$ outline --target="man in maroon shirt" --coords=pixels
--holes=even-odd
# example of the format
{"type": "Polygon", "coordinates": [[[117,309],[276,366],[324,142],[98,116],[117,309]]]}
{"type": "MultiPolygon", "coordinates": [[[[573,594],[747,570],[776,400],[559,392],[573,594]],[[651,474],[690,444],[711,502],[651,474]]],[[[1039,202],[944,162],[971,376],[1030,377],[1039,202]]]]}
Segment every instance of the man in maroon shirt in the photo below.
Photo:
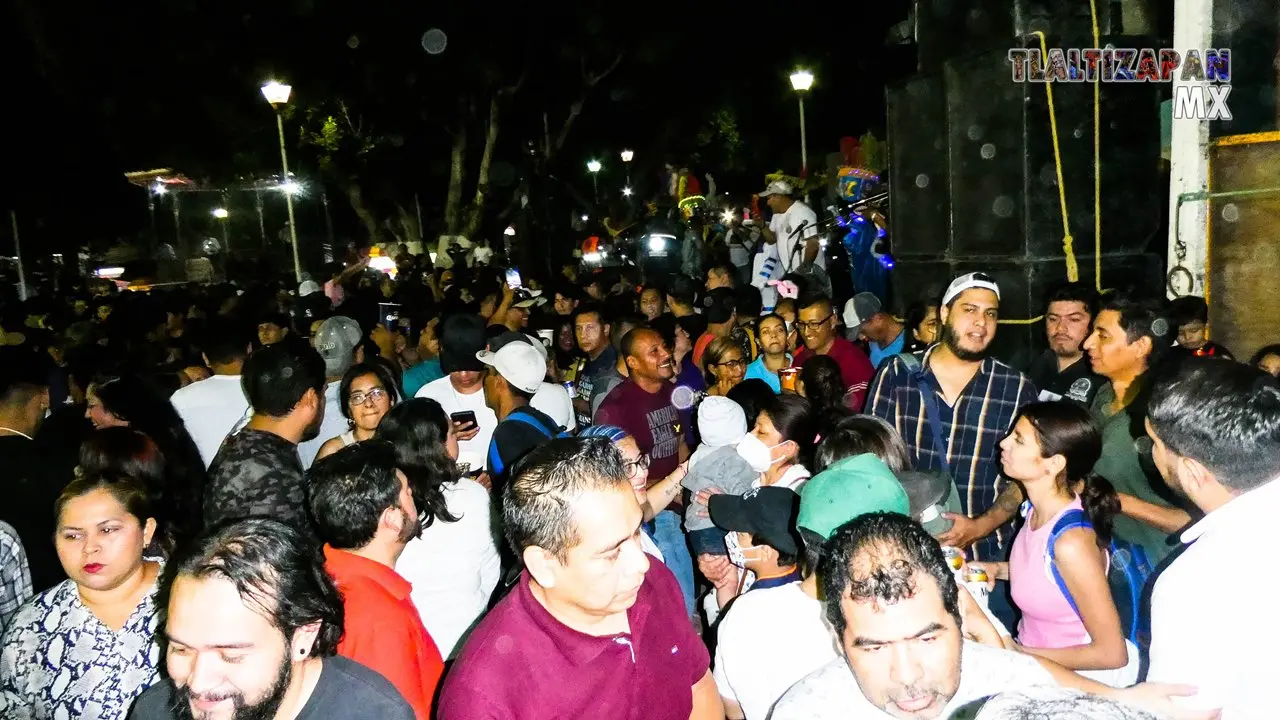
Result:
{"type": "MultiPolygon", "coordinates": [[[[623,336],[620,347],[629,372],[628,379],[611,391],[595,413],[595,424],[618,426],[633,436],[640,451],[650,458],[648,481],[651,486],[672,474],[680,463],[690,456],[685,440],[689,413],[678,408],[672,399],[677,387],[670,381],[674,373],[672,356],[660,334],[650,328],[637,328],[623,336]]],[[[681,504],[678,499],[654,517],[653,534],[668,568],[674,572],[679,583],[686,608],[692,617],[695,607],[695,582],[692,559],[681,525],[681,504]]]]}
{"type": "Polygon", "coordinates": [[[709,655],[684,611],[675,579],[662,563],[650,563],[640,544],[641,510],[630,487],[622,455],[606,439],[555,439],[522,458],[504,492],[503,515],[506,537],[525,567],[518,584],[475,628],[445,683],[439,705],[439,720],[527,720],[561,718],[607,718],[611,720],[683,720],[724,719],[724,711],[709,669],[709,655]]]}
{"type": "Polygon", "coordinates": [[[796,326],[804,345],[794,356],[793,367],[802,367],[808,359],[817,355],[828,355],[838,364],[846,388],[845,401],[849,408],[857,412],[862,412],[868,387],[875,374],[874,368],[866,354],[851,342],[836,333],[837,322],[835,311],[830,299],[823,295],[814,293],[801,297],[797,304],[797,315],[796,326]]]}

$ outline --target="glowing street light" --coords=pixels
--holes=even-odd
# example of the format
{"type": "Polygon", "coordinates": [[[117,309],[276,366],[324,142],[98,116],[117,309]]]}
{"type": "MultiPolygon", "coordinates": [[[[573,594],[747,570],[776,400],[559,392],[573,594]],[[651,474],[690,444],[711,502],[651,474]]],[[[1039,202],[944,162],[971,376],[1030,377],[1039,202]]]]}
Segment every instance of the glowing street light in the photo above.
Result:
{"type": "Polygon", "coordinates": [[[798,69],[790,75],[790,80],[793,90],[798,94],[801,144],[801,174],[807,173],[807,144],[804,109],[804,94],[810,90],[814,82],[814,77],[812,73],[803,69],[798,69]]]}
{"type": "Polygon", "coordinates": [[[631,197],[633,194],[633,189],[629,186],[623,187],[622,193],[624,197],[631,197]]]}
{"type": "Polygon", "coordinates": [[[598,192],[598,173],[602,170],[602,165],[597,159],[592,159],[587,162],[587,170],[591,173],[593,180],[593,187],[595,196],[595,200],[597,204],[599,203],[598,192]]]}
{"type": "MultiPolygon", "coordinates": [[[[629,149],[623,149],[620,154],[623,163],[626,170],[626,178],[628,187],[631,183],[630,172],[629,166],[634,157],[634,152],[629,149]]],[[[624,195],[628,195],[631,193],[624,192],[624,195]]]]}
{"type": "Polygon", "coordinates": [[[281,191],[288,196],[292,196],[298,194],[302,191],[302,185],[293,179],[289,179],[279,186],[281,191]]]}
{"type": "Polygon", "coordinates": [[[295,269],[295,278],[298,283],[302,283],[302,274],[299,256],[293,202],[292,198],[299,188],[296,182],[292,181],[289,174],[282,113],[283,106],[288,103],[292,90],[291,86],[273,80],[262,86],[261,92],[276,114],[282,164],[282,175],[283,181],[281,187],[285,195],[288,215],[290,235],[295,269]]]}
{"type": "Polygon", "coordinates": [[[215,208],[212,212],[213,217],[221,220],[225,220],[229,217],[229,213],[227,209],[219,207],[220,208],[215,208]]]}

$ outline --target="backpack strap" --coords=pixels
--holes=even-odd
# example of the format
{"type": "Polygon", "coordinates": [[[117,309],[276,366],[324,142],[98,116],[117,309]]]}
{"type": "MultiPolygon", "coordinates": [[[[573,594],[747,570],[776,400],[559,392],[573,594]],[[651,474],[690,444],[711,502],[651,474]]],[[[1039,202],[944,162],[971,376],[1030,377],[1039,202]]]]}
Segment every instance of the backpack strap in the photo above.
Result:
{"type": "Polygon", "coordinates": [[[1079,610],[1056,564],[1056,543],[1062,534],[1070,530],[1078,528],[1085,528],[1094,529],[1083,510],[1073,508],[1062,515],[1055,524],[1049,536],[1047,547],[1047,555],[1052,576],[1061,592],[1068,602],[1075,613],[1079,616],[1079,610]]]}
{"type": "MultiPolygon", "coordinates": [[[[537,430],[549,439],[557,437],[564,431],[558,426],[552,428],[546,425],[541,420],[531,415],[518,409],[508,415],[506,419],[522,423],[537,430]]],[[[498,451],[496,436],[491,441],[488,454],[488,463],[490,472],[494,475],[500,475],[505,471],[505,466],[498,451]]]]}
{"type": "Polygon", "coordinates": [[[926,373],[921,360],[911,353],[899,353],[898,357],[906,368],[922,397],[925,420],[928,425],[932,438],[934,451],[938,455],[944,474],[953,478],[941,429],[942,417],[937,397],[937,387],[932,378],[926,373]]]}

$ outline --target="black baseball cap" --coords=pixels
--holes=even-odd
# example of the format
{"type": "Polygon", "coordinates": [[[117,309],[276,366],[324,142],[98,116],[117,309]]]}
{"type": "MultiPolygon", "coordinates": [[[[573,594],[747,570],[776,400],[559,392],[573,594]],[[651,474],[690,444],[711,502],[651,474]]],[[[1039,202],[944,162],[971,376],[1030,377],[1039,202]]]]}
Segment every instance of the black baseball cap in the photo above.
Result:
{"type": "Polygon", "coordinates": [[[703,310],[703,315],[709,323],[721,324],[729,321],[736,308],[737,300],[735,291],[731,288],[723,287],[709,291],[702,300],[703,310]]]}
{"type": "Polygon", "coordinates": [[[783,553],[794,555],[799,554],[799,544],[797,540],[796,523],[800,502],[799,495],[790,489],[780,487],[767,486],[753,489],[744,495],[716,494],[708,500],[709,517],[718,527],[731,532],[746,532],[751,534],[756,543],[770,546],[783,553]]]}

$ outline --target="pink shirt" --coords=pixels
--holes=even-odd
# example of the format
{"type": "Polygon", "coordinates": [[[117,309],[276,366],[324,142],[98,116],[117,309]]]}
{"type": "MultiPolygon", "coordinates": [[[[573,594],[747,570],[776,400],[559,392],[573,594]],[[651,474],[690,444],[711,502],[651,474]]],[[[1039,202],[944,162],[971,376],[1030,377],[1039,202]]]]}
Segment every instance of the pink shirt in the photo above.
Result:
{"type": "Polygon", "coordinates": [[[1018,629],[1018,640],[1025,646],[1039,648],[1058,648],[1085,644],[1092,642],[1078,614],[1074,611],[1053,577],[1048,558],[1048,540],[1056,523],[1067,510],[1083,508],[1078,497],[1037,530],[1031,530],[1036,518],[1034,507],[1014,540],[1009,560],[1009,574],[1013,601],[1023,614],[1018,629]]]}

